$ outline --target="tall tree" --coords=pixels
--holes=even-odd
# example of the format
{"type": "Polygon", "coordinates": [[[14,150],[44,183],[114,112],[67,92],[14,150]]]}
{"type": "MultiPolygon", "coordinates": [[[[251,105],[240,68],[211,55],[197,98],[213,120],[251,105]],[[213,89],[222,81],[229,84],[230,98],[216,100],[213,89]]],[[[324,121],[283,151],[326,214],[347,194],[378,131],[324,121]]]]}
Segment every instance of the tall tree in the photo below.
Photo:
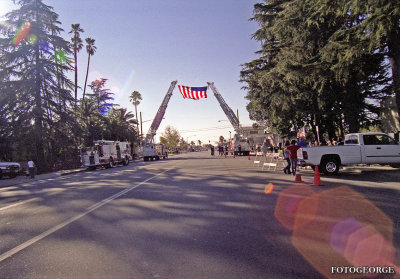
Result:
{"type": "Polygon", "coordinates": [[[12,102],[6,108],[5,116],[12,130],[8,132],[18,137],[14,139],[14,145],[24,147],[18,150],[24,150],[25,157],[33,158],[37,163],[39,171],[46,170],[52,158],[53,149],[50,138],[54,136],[54,124],[60,121],[63,114],[67,113],[65,106],[59,106],[60,103],[70,103],[73,99],[69,90],[73,86],[64,73],[68,70],[68,59],[67,55],[71,52],[67,41],[59,36],[62,31],[58,17],[51,6],[44,4],[42,0],[19,0],[15,3],[22,7],[7,14],[6,24],[0,26],[0,63],[4,82],[1,94],[6,97],[0,99],[12,102]],[[63,80],[66,90],[59,86],[59,80],[63,80]],[[14,129],[18,124],[23,126],[18,129],[14,129]],[[30,137],[34,140],[27,141],[30,137]]]}
{"type": "MultiPolygon", "coordinates": [[[[315,1],[307,0],[315,6],[315,12],[310,22],[317,24],[323,18],[327,11],[334,11],[337,17],[344,19],[344,23],[332,36],[325,55],[329,55],[330,50],[340,47],[340,52],[335,52],[340,59],[336,62],[336,66],[339,68],[352,63],[366,54],[370,54],[379,53],[384,55],[388,58],[392,72],[393,90],[395,94],[397,107],[400,112],[400,2],[389,0],[371,0],[367,1],[347,0],[337,0],[328,2],[321,0],[315,1]]],[[[341,77],[346,80],[346,75],[341,77]]]]}
{"type": "Polygon", "coordinates": [[[77,56],[78,52],[82,49],[83,45],[82,40],[79,34],[85,31],[80,27],[80,24],[72,24],[71,26],[70,35],[72,32],[73,36],[72,38],[71,38],[73,50],[75,67],[74,66],[75,76],[75,87],[74,85],[75,93],[75,106],[76,108],[77,101],[78,81],[78,73],[77,60],[77,56]]]}
{"type": "MultiPolygon", "coordinates": [[[[142,98],[141,94],[137,91],[133,91],[130,96],[130,100],[133,105],[135,106],[135,110],[137,125],[137,130],[139,134],[139,123],[138,118],[137,107],[142,99],[142,98]]],[[[139,139],[139,136],[138,137],[139,139]]]]}
{"type": "Polygon", "coordinates": [[[87,81],[89,72],[90,58],[95,52],[97,48],[94,44],[95,42],[95,40],[89,37],[85,39],[86,43],[86,50],[88,54],[87,72],[86,75],[84,88],[83,97],[83,104],[84,104],[86,89],[87,81]]]}
{"type": "Polygon", "coordinates": [[[338,127],[346,125],[340,130],[356,131],[363,125],[367,125],[377,117],[377,106],[367,100],[381,97],[382,91],[380,87],[386,83],[384,59],[381,54],[372,53],[359,56],[356,63],[349,63],[339,68],[335,67],[338,57],[333,55],[328,60],[324,53],[338,53],[340,49],[335,52],[327,51],[327,47],[334,33],[346,23],[346,19],[337,15],[343,7],[337,5],[326,10],[319,10],[313,5],[314,1],[300,0],[285,1],[279,0],[273,0],[255,4],[253,20],[259,22],[260,28],[252,37],[261,42],[260,58],[245,64],[241,74],[241,80],[247,83],[248,97],[250,101],[248,108],[251,118],[260,121],[267,121],[268,125],[284,136],[294,136],[297,129],[307,124],[311,125],[315,135],[317,126],[331,137],[335,135],[338,127]],[[322,16],[317,21],[313,21],[313,16],[320,11],[322,16]],[[342,72],[348,77],[347,82],[340,78],[342,72]]]}

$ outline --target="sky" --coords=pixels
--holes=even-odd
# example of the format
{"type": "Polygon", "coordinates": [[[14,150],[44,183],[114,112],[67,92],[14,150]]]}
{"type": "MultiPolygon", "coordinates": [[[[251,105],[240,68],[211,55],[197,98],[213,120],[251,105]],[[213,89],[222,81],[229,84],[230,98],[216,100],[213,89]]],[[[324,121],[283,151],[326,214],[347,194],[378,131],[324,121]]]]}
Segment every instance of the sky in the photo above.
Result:
{"type": "MultiPolygon", "coordinates": [[[[135,113],[135,108],[129,101],[130,93],[135,90],[140,92],[143,99],[138,107],[143,117],[143,133],[146,134],[172,81],[177,80],[179,85],[198,87],[207,85],[207,82],[213,82],[222,96],[235,113],[238,111],[241,124],[245,126],[252,124],[246,108],[245,90],[241,89],[245,84],[239,82],[241,65],[256,58],[255,52],[260,49],[259,43],[250,38],[258,28],[257,24],[249,20],[253,14],[253,7],[257,0],[114,0],[81,0],[44,0],[45,4],[52,6],[57,14],[65,32],[60,34],[64,39],[70,40],[71,24],[79,23],[84,30],[81,36],[83,40],[88,37],[95,38],[96,52],[91,58],[88,83],[100,77],[108,79],[106,87],[115,93],[114,102],[135,113]]],[[[185,140],[205,143],[218,141],[219,135],[229,139],[229,130],[234,134],[234,130],[210,88],[207,92],[208,98],[199,100],[184,99],[176,86],[167,108],[165,116],[157,132],[157,141],[168,125],[177,129],[185,140]]],[[[83,88],[88,57],[84,47],[78,55],[78,84],[83,88]]],[[[13,8],[12,0],[0,0],[0,16],[13,8]]]]}

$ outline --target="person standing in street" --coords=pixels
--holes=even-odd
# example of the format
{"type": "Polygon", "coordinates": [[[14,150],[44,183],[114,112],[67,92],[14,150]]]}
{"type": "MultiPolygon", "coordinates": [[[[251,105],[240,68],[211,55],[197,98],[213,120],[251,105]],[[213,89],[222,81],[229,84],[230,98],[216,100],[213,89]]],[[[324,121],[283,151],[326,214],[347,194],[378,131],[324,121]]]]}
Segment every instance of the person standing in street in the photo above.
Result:
{"type": "Polygon", "coordinates": [[[289,156],[291,164],[292,170],[293,177],[296,173],[297,163],[297,150],[301,148],[301,146],[297,145],[296,144],[296,140],[292,140],[290,145],[285,148],[290,152],[289,156]]]}
{"type": "Polygon", "coordinates": [[[265,140],[264,140],[262,148],[263,156],[265,157],[268,151],[269,143],[269,141],[265,140]]]}
{"type": "Polygon", "coordinates": [[[287,140],[285,143],[284,151],[283,149],[284,158],[287,162],[287,165],[283,170],[285,174],[291,174],[291,164],[289,156],[290,156],[290,152],[287,148],[290,144],[289,140],[288,142],[287,140]]]}
{"type": "Polygon", "coordinates": [[[28,168],[31,179],[34,178],[34,174],[35,166],[33,161],[31,160],[26,164],[28,164],[28,168]]]}

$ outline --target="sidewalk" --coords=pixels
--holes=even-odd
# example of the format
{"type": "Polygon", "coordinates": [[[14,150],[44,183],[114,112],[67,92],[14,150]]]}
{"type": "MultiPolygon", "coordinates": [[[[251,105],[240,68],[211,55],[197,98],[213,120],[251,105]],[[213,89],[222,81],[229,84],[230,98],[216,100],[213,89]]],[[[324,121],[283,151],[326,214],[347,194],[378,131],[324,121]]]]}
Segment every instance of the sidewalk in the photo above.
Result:
{"type": "Polygon", "coordinates": [[[0,181],[0,188],[2,188],[20,184],[23,183],[38,180],[43,180],[57,177],[76,173],[84,172],[87,170],[82,168],[77,168],[79,169],[66,170],[56,171],[58,172],[47,173],[36,175],[33,179],[29,178],[28,178],[24,175],[20,175],[15,178],[3,177],[0,181]]]}

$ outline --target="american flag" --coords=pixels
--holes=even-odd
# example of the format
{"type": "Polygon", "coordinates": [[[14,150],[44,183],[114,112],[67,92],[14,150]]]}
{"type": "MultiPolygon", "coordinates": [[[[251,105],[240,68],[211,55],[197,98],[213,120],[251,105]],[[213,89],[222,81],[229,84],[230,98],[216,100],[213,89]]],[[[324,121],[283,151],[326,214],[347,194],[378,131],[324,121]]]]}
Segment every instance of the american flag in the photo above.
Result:
{"type": "Polygon", "coordinates": [[[184,98],[188,98],[198,100],[201,98],[207,98],[207,92],[206,94],[207,88],[208,87],[190,87],[186,86],[178,85],[178,87],[183,97],[184,98]]]}

